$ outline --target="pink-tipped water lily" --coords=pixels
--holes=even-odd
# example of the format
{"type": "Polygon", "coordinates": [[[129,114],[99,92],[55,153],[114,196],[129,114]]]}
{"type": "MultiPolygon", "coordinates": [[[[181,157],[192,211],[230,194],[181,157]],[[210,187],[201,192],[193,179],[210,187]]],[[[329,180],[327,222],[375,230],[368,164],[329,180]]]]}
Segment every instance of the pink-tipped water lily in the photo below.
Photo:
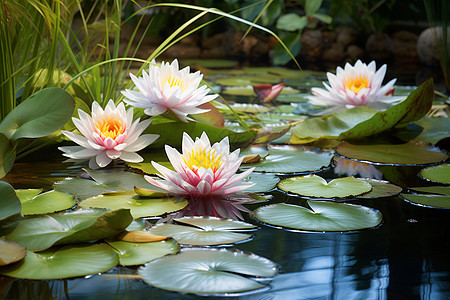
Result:
{"type": "Polygon", "coordinates": [[[253,85],[253,89],[256,94],[261,101],[263,102],[267,102],[274,101],[278,96],[281,92],[285,85],[285,83],[278,83],[280,84],[273,85],[267,84],[263,84],[253,85]]]}
{"type": "Polygon", "coordinates": [[[184,132],[182,143],[182,155],[175,149],[167,145],[165,147],[166,153],[175,171],[173,171],[157,163],[152,161],[153,166],[162,174],[158,174],[163,180],[153,178],[149,176],[145,176],[146,180],[152,184],[176,195],[195,197],[222,196],[241,191],[253,185],[254,184],[241,182],[246,177],[253,171],[253,168],[241,173],[237,174],[236,173],[242,161],[243,157],[239,158],[240,149],[238,149],[229,154],[230,149],[228,137],[227,137],[211,146],[208,136],[204,133],[198,138],[194,142],[188,134],[184,132]]]}
{"type": "Polygon", "coordinates": [[[163,62],[158,66],[153,59],[150,65],[148,73],[143,70],[142,77],[137,78],[134,74],[129,74],[132,80],[139,91],[127,90],[121,92],[127,99],[123,100],[128,104],[136,107],[145,109],[144,111],[147,115],[154,116],[170,111],[172,113],[182,121],[190,120],[186,115],[203,113],[210,110],[198,108],[199,105],[209,102],[217,97],[217,95],[207,95],[209,90],[205,85],[199,86],[203,76],[200,72],[190,73],[189,66],[179,71],[179,65],[176,59],[170,64],[163,62]]]}
{"type": "Polygon", "coordinates": [[[79,118],[71,118],[81,135],[68,131],[61,131],[64,135],[80,146],[73,146],[59,147],[59,149],[65,153],[63,155],[74,160],[89,160],[89,167],[93,169],[107,166],[113,159],[121,159],[128,162],[140,162],[144,159],[135,152],[143,149],[157,139],[160,135],[150,134],[140,135],[150,124],[152,120],[145,120],[140,123],[140,118],[133,122],[133,108],[126,110],[124,104],[120,103],[116,108],[114,101],[110,100],[104,110],[97,102],[93,102],[92,107],[92,117],[82,110],[78,110],[79,118]]]}
{"type": "Polygon", "coordinates": [[[348,62],[343,69],[339,66],[335,75],[329,72],[327,74],[329,84],[323,83],[326,89],[316,88],[311,89],[312,95],[307,97],[310,103],[321,106],[327,106],[331,107],[326,113],[338,110],[346,109],[358,106],[369,106],[375,109],[381,110],[386,109],[388,105],[404,99],[404,97],[387,96],[392,92],[392,88],[397,79],[393,79],[383,86],[382,84],[386,71],[386,65],[384,65],[376,72],[376,65],[374,61],[367,65],[358,60],[353,67],[348,62]]]}

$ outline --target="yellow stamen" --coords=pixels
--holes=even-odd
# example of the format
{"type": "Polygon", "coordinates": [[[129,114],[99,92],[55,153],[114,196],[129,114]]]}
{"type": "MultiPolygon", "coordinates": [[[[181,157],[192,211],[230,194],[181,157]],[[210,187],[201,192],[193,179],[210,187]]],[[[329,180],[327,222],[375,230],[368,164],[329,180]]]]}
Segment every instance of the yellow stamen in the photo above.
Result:
{"type": "Polygon", "coordinates": [[[203,167],[207,169],[209,168],[213,170],[213,172],[217,171],[223,163],[220,159],[222,155],[216,156],[216,151],[211,149],[207,151],[203,149],[200,149],[196,151],[194,149],[187,155],[190,156],[186,159],[184,156],[183,158],[186,164],[191,170],[195,170],[203,167]]]}
{"type": "Polygon", "coordinates": [[[183,83],[179,78],[170,76],[169,77],[167,81],[169,83],[170,87],[177,86],[179,86],[183,91],[183,83]]]}
{"type": "Polygon", "coordinates": [[[115,119],[111,119],[109,116],[108,118],[101,120],[100,120],[96,123],[96,127],[104,138],[110,137],[110,138],[114,139],[125,131],[125,129],[122,125],[122,123],[119,119],[113,118],[115,119]]]}
{"type": "Polygon", "coordinates": [[[364,88],[367,88],[369,84],[369,79],[364,76],[360,76],[352,78],[351,78],[346,81],[345,84],[345,88],[351,90],[357,94],[358,94],[359,91],[364,88]]]}

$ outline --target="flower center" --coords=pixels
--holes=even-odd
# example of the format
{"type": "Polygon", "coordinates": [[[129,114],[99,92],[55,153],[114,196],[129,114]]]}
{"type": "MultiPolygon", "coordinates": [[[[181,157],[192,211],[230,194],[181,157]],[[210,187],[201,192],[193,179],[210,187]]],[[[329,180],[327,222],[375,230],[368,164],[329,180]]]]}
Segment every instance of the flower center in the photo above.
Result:
{"type": "Polygon", "coordinates": [[[194,171],[202,167],[206,169],[210,168],[214,173],[218,170],[223,163],[220,159],[222,155],[216,156],[216,151],[211,149],[208,152],[204,149],[200,149],[196,151],[194,149],[188,154],[188,158],[183,157],[186,164],[190,169],[194,171]]]}
{"type": "Polygon", "coordinates": [[[345,88],[351,90],[356,93],[357,95],[359,91],[364,88],[367,88],[369,84],[369,80],[367,77],[363,76],[359,75],[361,76],[350,78],[345,82],[345,88]]]}
{"type": "Polygon", "coordinates": [[[100,131],[101,135],[104,139],[109,137],[113,139],[114,139],[125,131],[125,129],[122,125],[122,124],[121,120],[115,118],[111,118],[109,117],[102,120],[99,120],[96,124],[96,128],[100,131]]]}
{"type": "Polygon", "coordinates": [[[170,87],[179,86],[182,91],[184,87],[183,86],[183,81],[178,78],[174,76],[169,76],[168,80],[166,81],[169,83],[170,87]]]}

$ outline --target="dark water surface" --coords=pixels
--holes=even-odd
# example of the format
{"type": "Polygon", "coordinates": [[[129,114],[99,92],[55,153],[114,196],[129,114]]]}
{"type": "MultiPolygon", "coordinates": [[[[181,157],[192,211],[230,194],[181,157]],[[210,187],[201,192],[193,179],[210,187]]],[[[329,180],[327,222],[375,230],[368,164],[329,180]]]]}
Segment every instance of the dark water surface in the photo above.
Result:
{"type": "MultiPolygon", "coordinates": [[[[259,223],[244,213],[246,221],[257,224],[261,227],[254,233],[255,237],[250,241],[236,245],[231,248],[251,252],[269,259],[278,264],[280,269],[279,275],[274,278],[266,290],[246,295],[227,297],[231,299],[379,299],[450,299],[450,210],[441,210],[415,206],[395,197],[369,200],[352,200],[348,202],[364,205],[380,210],[383,215],[383,222],[378,228],[345,233],[322,233],[294,232],[268,227],[259,223]]],[[[137,268],[118,267],[106,273],[79,278],[60,280],[23,280],[4,277],[0,277],[0,295],[5,299],[196,299],[205,297],[170,292],[151,287],[135,276],[137,268]]],[[[77,174],[82,169],[61,162],[60,154],[55,153],[51,163],[44,160],[17,164],[6,179],[16,188],[50,186],[52,181],[77,174]]],[[[301,198],[289,197],[278,191],[273,191],[274,198],[272,202],[282,202],[299,203],[301,198]]],[[[248,206],[252,210],[259,205],[248,206]]]]}

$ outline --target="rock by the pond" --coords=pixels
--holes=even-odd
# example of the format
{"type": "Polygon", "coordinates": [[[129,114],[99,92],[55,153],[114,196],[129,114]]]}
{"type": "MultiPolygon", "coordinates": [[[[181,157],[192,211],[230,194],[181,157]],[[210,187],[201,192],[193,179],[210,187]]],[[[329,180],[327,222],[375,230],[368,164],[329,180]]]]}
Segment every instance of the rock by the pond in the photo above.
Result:
{"type": "Polygon", "coordinates": [[[370,58],[378,60],[386,60],[392,58],[393,54],[393,44],[391,38],[387,34],[381,33],[373,33],[366,42],[366,51],[370,58]]]}
{"type": "Polygon", "coordinates": [[[398,59],[418,59],[417,46],[418,36],[412,32],[404,31],[399,31],[392,34],[392,41],[394,49],[394,56],[398,59]]]}
{"type": "Polygon", "coordinates": [[[322,38],[322,34],[320,30],[307,30],[302,34],[300,39],[301,45],[300,57],[307,61],[317,61],[321,57],[323,44],[322,38]]]}
{"type": "MultiPolygon", "coordinates": [[[[439,64],[441,53],[442,28],[438,27],[431,27],[424,30],[419,36],[417,43],[417,51],[420,58],[423,63],[431,65],[435,65],[439,64]]],[[[450,28],[448,28],[447,41],[447,48],[448,54],[450,57],[450,28]]]]}

